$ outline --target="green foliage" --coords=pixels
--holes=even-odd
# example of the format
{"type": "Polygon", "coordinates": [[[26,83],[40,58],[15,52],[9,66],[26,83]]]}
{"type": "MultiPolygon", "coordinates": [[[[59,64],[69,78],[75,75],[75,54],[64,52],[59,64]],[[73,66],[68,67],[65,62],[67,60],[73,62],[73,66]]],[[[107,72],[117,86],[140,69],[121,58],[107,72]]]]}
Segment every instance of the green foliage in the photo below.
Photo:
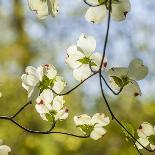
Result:
{"type": "Polygon", "coordinates": [[[149,142],[153,145],[155,145],[155,135],[151,135],[149,138],[149,142]]]}

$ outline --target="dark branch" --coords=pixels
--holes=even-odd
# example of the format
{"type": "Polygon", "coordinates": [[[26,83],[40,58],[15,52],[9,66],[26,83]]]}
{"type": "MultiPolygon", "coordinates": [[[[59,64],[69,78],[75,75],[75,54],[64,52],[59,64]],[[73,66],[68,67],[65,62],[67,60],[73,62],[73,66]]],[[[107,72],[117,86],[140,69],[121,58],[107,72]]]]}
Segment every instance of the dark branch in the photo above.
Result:
{"type": "Polygon", "coordinates": [[[119,95],[122,91],[124,87],[121,87],[119,91],[117,92],[114,91],[109,85],[101,73],[101,77],[104,82],[111,92],[115,95],[119,95]]]}
{"type": "Polygon", "coordinates": [[[42,134],[46,135],[51,134],[60,134],[67,135],[79,138],[87,138],[90,136],[88,135],[85,136],[81,135],[77,135],[70,133],[58,131],[41,131],[33,130],[26,128],[18,123],[18,122],[14,120],[10,117],[6,116],[0,116],[0,119],[5,120],[7,120],[11,122],[23,130],[29,133],[36,134],[42,134]]]}
{"type": "Polygon", "coordinates": [[[98,71],[96,72],[95,72],[87,78],[77,85],[68,91],[64,93],[58,94],[60,93],[57,93],[53,90],[52,89],[53,93],[55,93],[56,95],[63,96],[68,95],[69,94],[79,87],[80,86],[86,81],[98,73],[100,72],[98,71]]]}
{"type": "Polygon", "coordinates": [[[87,2],[87,0],[83,0],[85,4],[86,4],[91,7],[97,7],[105,4],[109,1],[107,0],[106,0],[103,2],[99,4],[94,5],[87,2]]]}

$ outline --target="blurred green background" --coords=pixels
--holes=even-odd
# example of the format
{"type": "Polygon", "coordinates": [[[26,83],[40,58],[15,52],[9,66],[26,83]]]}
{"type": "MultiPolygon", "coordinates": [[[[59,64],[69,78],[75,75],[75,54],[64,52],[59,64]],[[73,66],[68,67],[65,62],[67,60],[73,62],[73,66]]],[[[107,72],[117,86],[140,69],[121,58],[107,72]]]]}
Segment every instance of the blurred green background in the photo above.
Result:
{"type": "MultiPolygon", "coordinates": [[[[65,78],[68,83],[67,90],[77,84],[72,75],[72,72],[63,61],[66,56],[66,50],[68,46],[76,42],[79,36],[82,32],[95,36],[97,41],[97,51],[102,51],[103,39],[105,34],[106,22],[97,25],[93,25],[86,22],[84,17],[87,7],[82,1],[60,0],[60,9],[59,14],[54,20],[51,16],[46,20],[40,21],[36,18],[35,14],[29,10],[26,0],[1,0],[0,3],[0,92],[2,92],[2,96],[0,99],[0,115],[10,115],[17,111],[27,100],[26,92],[21,86],[21,82],[20,78],[26,66],[31,65],[36,66],[47,63],[52,63],[65,78]]],[[[108,68],[112,66],[127,66],[131,59],[135,57],[141,58],[149,68],[150,72],[146,79],[140,82],[143,95],[136,99],[122,95],[115,97],[105,88],[108,97],[113,110],[120,119],[132,123],[136,129],[144,120],[155,124],[155,92],[155,43],[155,20],[153,16],[155,13],[155,4],[154,0],[144,1],[146,0],[131,0],[132,10],[128,16],[126,21],[119,23],[112,21],[109,41],[107,53],[108,63],[108,68]]],[[[119,126],[113,121],[107,128],[108,132],[102,139],[95,141],[88,139],[80,139],[63,135],[34,135],[25,132],[9,122],[0,120],[0,139],[3,139],[5,144],[9,145],[12,149],[11,155],[136,155],[137,153],[131,143],[127,142],[119,126]]],[[[110,116],[101,97],[98,81],[98,77],[94,77],[69,95],[66,96],[66,104],[70,111],[69,119],[63,122],[59,122],[54,130],[57,131],[66,131],[79,134],[81,133],[75,127],[73,121],[73,116],[85,113],[92,115],[97,112],[103,112],[110,116]]],[[[36,112],[34,106],[30,106],[17,117],[17,120],[26,127],[37,130],[46,130],[50,125],[42,120],[36,112]]],[[[144,151],[144,154],[150,154],[144,151]]]]}

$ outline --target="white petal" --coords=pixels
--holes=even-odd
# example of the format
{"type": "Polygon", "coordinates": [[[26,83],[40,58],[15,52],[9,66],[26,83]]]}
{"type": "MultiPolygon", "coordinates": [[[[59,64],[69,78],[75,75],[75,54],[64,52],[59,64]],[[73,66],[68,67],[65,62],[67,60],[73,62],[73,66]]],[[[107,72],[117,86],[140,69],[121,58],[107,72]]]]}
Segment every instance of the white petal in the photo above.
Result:
{"type": "Polygon", "coordinates": [[[155,145],[150,144],[151,149],[154,150],[155,150],[155,145]]]}
{"type": "Polygon", "coordinates": [[[139,143],[138,142],[135,143],[138,149],[143,149],[143,147],[140,144],[142,144],[145,147],[149,145],[149,142],[147,138],[140,138],[138,139],[139,143]],[[139,143],[140,143],[140,144],[139,143]]]}
{"type": "Polygon", "coordinates": [[[52,90],[48,89],[45,89],[40,95],[41,98],[44,102],[44,104],[50,104],[53,100],[53,94],[52,90]]]}
{"type": "Polygon", "coordinates": [[[110,121],[109,117],[104,117],[106,116],[102,113],[96,113],[95,115],[94,113],[94,117],[93,115],[91,122],[92,120],[93,124],[97,124],[94,126],[105,126],[109,124],[110,122],[110,121]]]}
{"type": "Polygon", "coordinates": [[[69,109],[65,108],[59,111],[58,112],[56,116],[55,117],[56,121],[57,120],[60,119],[58,120],[63,120],[67,119],[68,115],[68,110],[69,109]]]}
{"type": "Polygon", "coordinates": [[[35,0],[28,0],[28,3],[31,10],[36,12],[37,16],[39,17],[37,18],[44,19],[49,15],[48,4],[47,6],[47,1],[35,0]]]}
{"type": "Polygon", "coordinates": [[[86,125],[92,125],[90,124],[91,122],[91,117],[85,114],[83,114],[79,116],[74,116],[74,121],[76,125],[76,126],[88,124],[86,125]]]}
{"type": "Polygon", "coordinates": [[[45,121],[49,121],[48,120],[46,117],[46,113],[40,113],[41,118],[45,121]]]}
{"type": "Polygon", "coordinates": [[[0,155],[9,155],[11,151],[11,148],[9,146],[5,145],[1,145],[0,148],[0,155]]]}
{"type": "Polygon", "coordinates": [[[57,74],[57,72],[54,66],[50,64],[47,64],[43,66],[44,68],[44,74],[50,79],[56,78],[55,77],[57,74]]]}
{"type": "Polygon", "coordinates": [[[51,106],[46,104],[46,105],[45,104],[37,104],[35,105],[36,110],[39,114],[46,114],[46,113],[49,113],[49,111],[51,110],[51,108],[47,108],[51,106]],[[47,107],[47,106],[49,106],[47,107]]]}
{"type": "Polygon", "coordinates": [[[95,51],[96,47],[96,41],[94,37],[92,36],[88,36],[82,33],[80,36],[78,42],[77,40],[77,45],[83,52],[85,56],[90,56],[93,51],[95,51]]]}
{"type": "Polygon", "coordinates": [[[103,128],[99,127],[97,128],[93,128],[95,129],[91,132],[90,137],[95,140],[97,140],[103,136],[106,132],[107,131],[103,128]]]}
{"type": "Polygon", "coordinates": [[[39,81],[38,77],[37,77],[33,75],[31,75],[23,74],[21,78],[24,84],[28,86],[36,86],[39,82],[39,81]]]}
{"type": "Polygon", "coordinates": [[[87,4],[88,3],[92,5],[98,5],[99,3],[99,1],[97,0],[87,0],[87,4]]]}
{"type": "Polygon", "coordinates": [[[133,79],[136,80],[142,80],[144,77],[145,79],[145,77],[148,73],[148,68],[147,67],[143,65],[143,61],[139,59],[134,59],[134,61],[133,59],[129,65],[129,72],[128,76],[133,79]]]}
{"type": "Polygon", "coordinates": [[[139,137],[142,138],[146,138],[148,136],[153,135],[154,131],[154,130],[153,126],[149,123],[147,122],[143,122],[145,123],[142,123],[137,131],[139,137]]]}
{"type": "Polygon", "coordinates": [[[100,5],[102,6],[94,7],[90,7],[87,11],[85,17],[88,22],[97,23],[95,24],[100,23],[101,23],[105,17],[107,12],[107,11],[104,5],[100,5]]]}
{"type": "Polygon", "coordinates": [[[58,76],[56,76],[54,83],[54,85],[52,89],[57,93],[61,93],[64,89],[66,85],[66,83],[63,78],[64,77],[58,76]]]}
{"type": "Polygon", "coordinates": [[[108,70],[108,75],[111,76],[115,76],[119,78],[122,78],[123,76],[127,76],[128,70],[128,68],[122,67],[114,67],[108,70]]]}
{"type": "Polygon", "coordinates": [[[48,1],[51,3],[49,5],[48,3],[49,11],[54,18],[58,13],[59,8],[59,4],[58,0],[52,0],[48,1]]]}
{"type": "Polygon", "coordinates": [[[28,92],[28,101],[30,101],[34,100],[38,97],[39,93],[39,89],[36,87],[29,87],[28,92]]]}
{"type": "Polygon", "coordinates": [[[80,81],[80,82],[84,80],[91,75],[91,71],[89,65],[88,64],[84,64],[82,65],[78,68],[73,71],[73,76],[74,76],[76,80],[80,81]]]}
{"type": "Polygon", "coordinates": [[[58,111],[62,109],[64,104],[64,101],[63,96],[56,96],[53,101],[52,109],[58,111]]]}
{"type": "Polygon", "coordinates": [[[135,81],[130,81],[123,89],[122,93],[124,93],[130,96],[136,96],[134,97],[141,95],[142,94],[139,86],[137,82],[135,81]]]}
{"type": "Polygon", "coordinates": [[[113,3],[112,4],[112,14],[111,15],[113,19],[117,21],[121,21],[125,19],[127,14],[131,9],[131,5],[129,0],[119,0],[119,2],[113,3]]]}
{"type": "MultiPolygon", "coordinates": [[[[92,62],[93,62],[98,66],[92,66],[93,71],[94,70],[98,70],[100,66],[102,58],[102,54],[100,53],[93,53],[90,58],[91,60],[92,58],[92,62]]],[[[107,58],[104,58],[103,64],[102,67],[103,69],[106,68],[107,64],[107,58]]]]}
{"type": "Polygon", "coordinates": [[[40,81],[42,81],[42,79],[44,75],[44,71],[43,66],[41,66],[37,68],[37,70],[38,76],[40,81]]]}
{"type": "Polygon", "coordinates": [[[35,67],[29,66],[28,67],[27,66],[25,70],[26,74],[37,76],[37,69],[35,67]]]}
{"type": "Polygon", "coordinates": [[[73,45],[74,46],[70,46],[67,50],[67,54],[68,56],[65,61],[70,67],[74,69],[79,67],[81,64],[82,63],[77,60],[84,58],[86,56],[84,54],[77,50],[77,46],[73,45]]]}

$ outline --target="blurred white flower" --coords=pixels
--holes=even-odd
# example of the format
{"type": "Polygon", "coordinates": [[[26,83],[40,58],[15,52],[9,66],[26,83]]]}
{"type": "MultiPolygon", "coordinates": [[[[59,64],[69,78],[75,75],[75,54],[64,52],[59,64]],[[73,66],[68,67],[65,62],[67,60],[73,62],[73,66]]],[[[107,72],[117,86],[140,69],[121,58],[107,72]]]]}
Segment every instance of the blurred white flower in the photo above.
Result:
{"type": "Polygon", "coordinates": [[[131,95],[136,96],[141,95],[141,91],[139,86],[137,82],[138,80],[142,80],[148,73],[148,68],[145,66],[144,65],[142,60],[135,58],[130,63],[128,67],[114,67],[110,69],[109,68],[108,74],[110,78],[110,82],[112,87],[116,89],[120,89],[124,85],[123,92],[129,95],[131,95]]]}
{"type": "MultiPolygon", "coordinates": [[[[138,130],[137,128],[137,132],[139,137],[138,141],[145,147],[147,147],[149,144],[151,148],[153,151],[155,148],[155,126],[153,127],[150,123],[146,122],[143,122],[140,126],[138,130]]],[[[143,147],[137,142],[136,141],[136,145],[138,149],[143,149],[143,147]]]]}
{"type": "Polygon", "coordinates": [[[10,155],[11,151],[11,148],[10,147],[6,145],[1,145],[0,143],[0,155],[10,155]]]}
{"type": "Polygon", "coordinates": [[[45,19],[47,16],[52,15],[54,18],[58,13],[59,7],[58,0],[28,0],[28,4],[30,9],[33,11],[35,11],[36,14],[39,19],[45,19]]]}
{"type": "Polygon", "coordinates": [[[63,78],[63,77],[57,75],[57,72],[54,66],[50,64],[46,64],[46,65],[41,66],[37,68],[31,67],[33,66],[28,66],[25,71],[26,73],[21,76],[22,82],[22,86],[27,90],[28,94],[28,98],[29,100],[36,99],[40,92],[41,92],[45,89],[52,89],[57,93],[61,93],[66,85],[66,83],[63,78]]]}
{"type": "MultiPolygon", "coordinates": [[[[125,19],[127,14],[131,9],[131,5],[129,0],[112,0],[112,8],[111,15],[112,19],[117,21],[121,21],[125,19]]],[[[85,17],[88,22],[97,23],[99,23],[103,21],[106,16],[109,9],[108,6],[109,8],[109,0],[104,4],[97,7],[89,7],[89,8],[86,13],[85,17]]],[[[93,5],[95,5],[100,4],[104,2],[103,0],[102,1],[98,1],[96,0],[92,2],[92,0],[88,0],[87,2],[93,5]]]]}
{"type": "MultiPolygon", "coordinates": [[[[102,57],[103,56],[99,53],[92,53],[95,51],[96,47],[96,41],[94,37],[85,35],[86,34],[81,34],[78,41],[77,40],[77,45],[73,45],[68,48],[67,50],[67,54],[68,56],[65,61],[73,70],[73,76],[74,76],[76,80],[80,81],[80,82],[84,80],[92,74],[90,67],[90,65],[92,69],[96,71],[99,69],[102,57]]],[[[106,57],[103,63],[103,68],[106,67],[107,63],[106,57]]]]}
{"type": "Polygon", "coordinates": [[[82,132],[86,135],[90,136],[92,139],[97,140],[103,136],[107,131],[103,127],[109,124],[110,122],[109,117],[104,117],[106,116],[102,113],[97,113],[92,117],[88,116],[87,114],[83,114],[79,116],[75,116],[74,119],[74,121],[77,127],[79,127],[82,132]]]}
{"type": "Polygon", "coordinates": [[[2,96],[2,92],[0,92],[0,99],[2,96]]]}
{"type": "Polygon", "coordinates": [[[63,96],[57,96],[53,97],[53,93],[52,90],[48,89],[45,89],[38,97],[36,100],[36,104],[37,103],[35,107],[37,112],[39,113],[43,120],[50,121],[64,120],[65,119],[68,117],[68,110],[65,106],[64,108],[64,101],[63,96]]]}

